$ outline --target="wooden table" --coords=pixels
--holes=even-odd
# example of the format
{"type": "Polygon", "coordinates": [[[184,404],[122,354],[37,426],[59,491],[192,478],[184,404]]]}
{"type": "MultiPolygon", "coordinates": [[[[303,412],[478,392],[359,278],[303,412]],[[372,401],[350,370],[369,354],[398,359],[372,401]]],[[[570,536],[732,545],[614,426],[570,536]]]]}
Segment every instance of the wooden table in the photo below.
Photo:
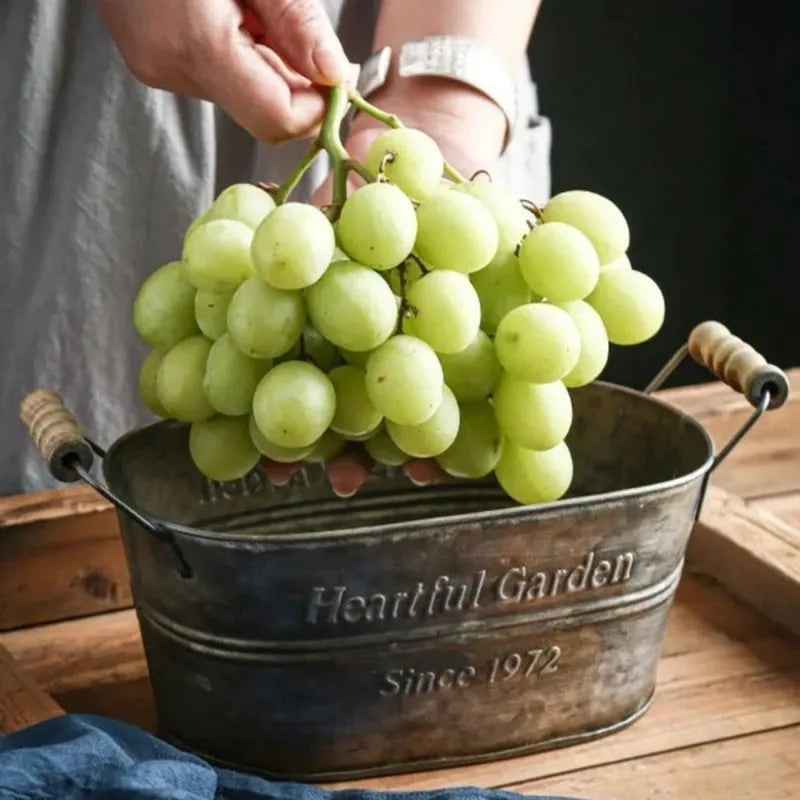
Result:
{"type": "MultiPolygon", "coordinates": [[[[800,554],[800,369],[792,372],[794,396],[783,410],[767,415],[715,475],[701,519],[692,536],[688,564],[670,618],[659,670],[656,699],[649,713],[628,729],[598,741],[541,754],[471,767],[398,776],[346,784],[394,789],[428,788],[467,784],[605,800],[618,799],[779,800],[800,797],[800,637],[800,554]]],[[[106,504],[82,488],[11,499],[0,510],[0,615],[0,639],[0,733],[14,730],[65,710],[104,713],[154,730],[155,713],[113,514],[106,504]]],[[[664,392],[662,396],[700,419],[720,445],[749,413],[745,403],[724,386],[713,384],[664,392]]]]}

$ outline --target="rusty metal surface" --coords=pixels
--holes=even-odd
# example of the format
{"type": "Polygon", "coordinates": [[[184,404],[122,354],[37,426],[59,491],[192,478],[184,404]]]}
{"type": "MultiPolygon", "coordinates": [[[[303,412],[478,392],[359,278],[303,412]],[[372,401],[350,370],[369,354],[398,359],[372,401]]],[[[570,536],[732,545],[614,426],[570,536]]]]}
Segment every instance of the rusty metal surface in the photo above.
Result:
{"type": "Polygon", "coordinates": [[[555,504],[524,508],[510,502],[492,482],[457,482],[419,490],[391,470],[375,476],[358,496],[345,502],[332,496],[320,468],[308,468],[285,487],[272,487],[258,470],[237,483],[222,486],[202,480],[188,458],[186,427],[164,422],[122,438],[108,453],[105,470],[110,489],[138,508],[172,523],[176,541],[194,574],[181,579],[167,547],[122,514],[120,518],[163,733],[184,746],[238,767],[298,778],[345,777],[471,761],[556,746],[612,731],[641,714],[650,699],[666,618],[712,457],[710,440],[698,424],[673,409],[636,392],[599,384],[574,392],[575,418],[569,441],[577,465],[571,499],[555,504]]]}

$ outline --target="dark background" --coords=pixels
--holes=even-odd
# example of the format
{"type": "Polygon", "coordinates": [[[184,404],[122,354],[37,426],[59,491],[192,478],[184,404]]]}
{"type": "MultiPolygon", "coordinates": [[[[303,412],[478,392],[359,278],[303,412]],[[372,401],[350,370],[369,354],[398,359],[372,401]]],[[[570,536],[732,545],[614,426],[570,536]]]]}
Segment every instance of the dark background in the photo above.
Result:
{"type": "MultiPolygon", "coordinates": [[[[633,348],[614,348],[604,378],[641,388],[685,338],[694,323],[717,318],[781,367],[800,365],[800,335],[797,318],[800,265],[796,237],[799,203],[800,95],[800,15],[792,12],[793,3],[771,0],[758,4],[721,0],[685,3],[663,0],[544,0],[528,52],[542,112],[553,125],[553,192],[580,187],[603,193],[622,207],[631,227],[630,257],[634,267],[650,274],[663,289],[668,307],[665,325],[654,340],[633,348]]],[[[671,383],[708,380],[708,374],[693,365],[682,368],[671,383]]]]}

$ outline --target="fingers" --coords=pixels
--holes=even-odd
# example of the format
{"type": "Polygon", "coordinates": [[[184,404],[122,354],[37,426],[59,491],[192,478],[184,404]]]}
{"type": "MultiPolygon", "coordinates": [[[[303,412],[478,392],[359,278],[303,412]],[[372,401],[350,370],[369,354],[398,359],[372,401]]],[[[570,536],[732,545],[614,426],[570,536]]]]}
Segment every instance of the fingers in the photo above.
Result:
{"type": "Polygon", "coordinates": [[[409,479],[417,486],[426,486],[435,484],[440,482],[447,476],[439,467],[435,460],[431,459],[414,459],[405,463],[403,469],[409,479]]]}
{"type": "Polygon", "coordinates": [[[368,479],[372,471],[374,464],[360,448],[347,451],[326,464],[326,473],[332,489],[340,497],[346,498],[354,495],[368,479]]]}
{"type": "Polygon", "coordinates": [[[348,60],[324,8],[319,0],[248,0],[250,6],[257,14],[264,28],[266,39],[290,66],[315,83],[330,85],[347,82],[351,72],[348,60]]]}
{"type": "Polygon", "coordinates": [[[265,142],[274,144],[311,135],[318,129],[325,111],[325,100],[319,89],[310,85],[300,86],[294,79],[291,86],[287,81],[288,73],[278,74],[274,54],[266,55],[262,46],[256,46],[242,35],[233,37],[209,57],[208,63],[198,66],[198,81],[212,100],[222,107],[243,127],[255,137],[265,142]]]}
{"type": "Polygon", "coordinates": [[[302,462],[296,462],[286,463],[274,461],[265,457],[261,459],[261,467],[271,483],[278,486],[284,486],[291,478],[302,466],[302,462]]]}
{"type": "MultiPolygon", "coordinates": [[[[325,464],[326,475],[334,493],[341,498],[348,498],[354,496],[369,478],[374,468],[374,463],[361,448],[351,448],[325,464]]],[[[447,477],[433,459],[413,459],[404,465],[403,470],[411,482],[420,487],[438,484],[447,477]]],[[[284,486],[302,466],[302,462],[282,463],[262,457],[261,465],[270,482],[278,486],[284,486]]]]}

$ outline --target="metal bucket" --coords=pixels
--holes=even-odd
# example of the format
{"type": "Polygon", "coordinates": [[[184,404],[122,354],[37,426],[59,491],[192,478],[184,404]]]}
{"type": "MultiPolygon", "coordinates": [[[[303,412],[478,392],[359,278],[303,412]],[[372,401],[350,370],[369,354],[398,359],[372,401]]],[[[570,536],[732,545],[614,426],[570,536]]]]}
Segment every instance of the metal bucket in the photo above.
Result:
{"type": "MultiPolygon", "coordinates": [[[[57,476],[86,479],[117,504],[162,736],[217,763],[276,776],[306,779],[337,779],[454,765],[516,755],[590,739],[620,729],[640,716],[650,703],[667,616],[681,572],[686,544],[716,458],[708,435],[695,420],[644,394],[601,382],[573,391],[574,421],[568,440],[576,466],[571,494],[561,502],[523,507],[510,501],[493,481],[452,481],[425,489],[412,486],[399,470],[377,469],[359,494],[346,501],[333,496],[321,466],[305,466],[286,486],[274,487],[258,468],[238,482],[219,484],[202,479],[188,456],[188,426],[167,421],[127,434],[104,455],[105,487],[90,474],[91,449],[53,393],[30,395],[22,414],[57,476]]],[[[692,354],[750,398],[755,414],[731,445],[766,408],[783,404],[789,391],[786,377],[716,323],[706,323],[693,332],[692,354]]],[[[684,347],[657,380],[686,352],[684,347]]]]}

